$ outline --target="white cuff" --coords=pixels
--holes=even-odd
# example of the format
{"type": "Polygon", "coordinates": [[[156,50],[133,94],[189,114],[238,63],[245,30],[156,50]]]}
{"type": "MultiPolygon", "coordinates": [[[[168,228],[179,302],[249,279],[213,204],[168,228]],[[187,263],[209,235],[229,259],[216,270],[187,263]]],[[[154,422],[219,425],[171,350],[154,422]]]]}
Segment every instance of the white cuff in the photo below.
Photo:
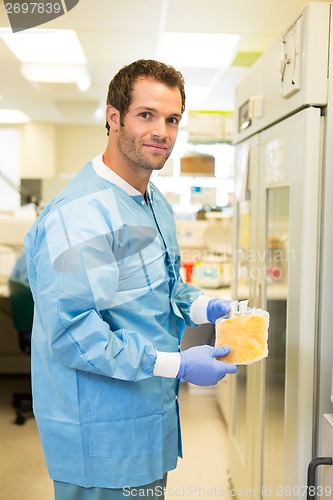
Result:
{"type": "Polygon", "coordinates": [[[156,361],[154,371],[154,376],[160,376],[170,378],[176,378],[179,371],[180,365],[180,352],[166,352],[156,351],[156,361]]]}
{"type": "Polygon", "coordinates": [[[209,297],[205,295],[199,295],[194,301],[191,306],[190,311],[190,316],[192,321],[198,325],[206,323],[208,323],[207,312],[207,306],[212,297],[209,297]]]}

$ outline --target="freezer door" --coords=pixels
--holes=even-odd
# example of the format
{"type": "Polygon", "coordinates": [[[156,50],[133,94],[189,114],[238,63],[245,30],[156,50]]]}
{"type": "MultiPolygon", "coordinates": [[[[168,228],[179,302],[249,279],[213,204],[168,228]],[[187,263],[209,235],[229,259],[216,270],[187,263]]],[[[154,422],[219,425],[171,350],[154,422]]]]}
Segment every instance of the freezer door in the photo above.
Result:
{"type": "Polygon", "coordinates": [[[236,297],[242,298],[248,292],[251,307],[261,307],[270,311],[269,346],[268,358],[248,367],[241,367],[233,381],[232,418],[230,428],[230,466],[231,480],[235,490],[250,488],[260,499],[270,493],[271,498],[279,498],[291,487],[305,487],[307,466],[313,456],[314,440],[314,409],[316,398],[315,380],[318,319],[318,299],[320,228],[320,201],[322,160],[321,156],[323,119],[320,109],[310,107],[267,129],[241,144],[248,144],[250,156],[256,164],[251,164],[250,191],[245,198],[249,212],[248,223],[242,229],[242,199],[238,201],[236,225],[238,237],[236,251],[237,258],[246,254],[250,259],[243,259],[243,269],[238,265],[235,286],[236,297]],[[248,252],[244,252],[244,241],[248,246],[248,252]],[[244,264],[248,265],[248,271],[244,270],[244,264]],[[248,239],[243,231],[248,230],[248,239]]]}
{"type": "Polygon", "coordinates": [[[266,208],[262,212],[261,226],[266,229],[266,300],[264,305],[271,314],[269,342],[270,355],[265,363],[266,371],[264,407],[262,484],[266,487],[274,486],[277,494],[280,487],[305,486],[307,465],[313,455],[313,448],[315,392],[315,363],[318,322],[317,318],[320,228],[321,152],[323,119],[319,108],[307,108],[261,133],[261,161],[264,166],[265,186],[264,195],[266,208]]]}
{"type": "MultiPolygon", "coordinates": [[[[260,136],[255,136],[249,140],[237,146],[235,154],[235,204],[234,208],[235,220],[234,262],[233,267],[235,271],[232,289],[232,297],[239,300],[249,299],[249,306],[254,307],[260,307],[259,282],[252,277],[257,277],[257,263],[252,257],[259,251],[263,238],[258,232],[259,190],[260,177],[259,152],[260,136]]],[[[230,407],[229,436],[229,467],[231,474],[232,491],[246,491],[254,485],[259,488],[260,476],[260,447],[256,445],[260,440],[261,427],[262,427],[259,395],[262,391],[260,385],[263,379],[262,374],[263,365],[259,363],[252,366],[240,366],[238,372],[229,379],[232,403],[230,407]]]]}

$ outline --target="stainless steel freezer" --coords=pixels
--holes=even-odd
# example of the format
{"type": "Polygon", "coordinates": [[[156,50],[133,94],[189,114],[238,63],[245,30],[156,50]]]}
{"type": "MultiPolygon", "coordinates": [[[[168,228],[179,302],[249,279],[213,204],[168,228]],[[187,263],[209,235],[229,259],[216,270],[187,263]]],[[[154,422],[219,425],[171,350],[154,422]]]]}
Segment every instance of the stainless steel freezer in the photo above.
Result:
{"type": "Polygon", "coordinates": [[[237,104],[235,184],[235,237],[233,297],[250,298],[250,306],[264,308],[270,312],[269,355],[267,359],[248,367],[241,367],[231,383],[232,399],[229,433],[230,474],[234,492],[251,491],[256,498],[306,498],[308,465],[321,451],[323,414],[333,413],[333,405],[330,398],[333,351],[332,299],[333,295],[333,79],[329,76],[333,60],[331,43],[332,7],[331,3],[309,3],[271,47],[247,73],[237,89],[237,104]]]}

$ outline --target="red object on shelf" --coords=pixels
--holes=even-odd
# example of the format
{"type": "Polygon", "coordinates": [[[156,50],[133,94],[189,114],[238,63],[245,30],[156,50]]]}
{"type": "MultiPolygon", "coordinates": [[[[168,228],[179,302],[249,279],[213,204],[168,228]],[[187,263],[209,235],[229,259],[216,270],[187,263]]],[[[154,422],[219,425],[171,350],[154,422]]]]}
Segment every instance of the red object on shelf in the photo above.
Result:
{"type": "Polygon", "coordinates": [[[269,276],[274,280],[280,280],[282,277],[282,270],[280,268],[276,267],[273,267],[268,269],[269,276]]]}
{"type": "Polygon", "coordinates": [[[189,283],[191,282],[194,266],[195,263],[193,262],[182,262],[182,266],[185,270],[185,281],[189,283]]]}

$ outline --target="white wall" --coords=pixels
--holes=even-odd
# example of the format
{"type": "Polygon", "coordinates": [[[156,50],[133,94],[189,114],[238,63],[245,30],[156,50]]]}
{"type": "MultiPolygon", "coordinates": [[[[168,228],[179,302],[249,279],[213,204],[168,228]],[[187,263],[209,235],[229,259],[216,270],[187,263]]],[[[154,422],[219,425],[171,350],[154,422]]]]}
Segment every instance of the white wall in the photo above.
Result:
{"type": "Polygon", "coordinates": [[[55,160],[56,150],[55,129],[54,125],[50,124],[28,123],[28,124],[21,126],[21,178],[49,178],[54,176],[56,167],[55,160]]]}
{"type": "Polygon", "coordinates": [[[20,126],[21,136],[21,178],[35,178],[48,179],[71,175],[76,173],[91,159],[98,154],[103,152],[107,141],[106,130],[102,124],[98,125],[65,125],[42,123],[31,123],[20,126]]]}
{"type": "Polygon", "coordinates": [[[56,169],[55,173],[58,177],[61,174],[75,174],[90,160],[98,154],[103,153],[105,149],[107,141],[106,129],[101,125],[56,125],[56,169]]]}
{"type": "Polygon", "coordinates": [[[20,182],[20,151],[21,147],[20,132],[16,127],[2,127],[0,130],[0,194],[0,210],[14,210],[20,206],[20,196],[17,190],[12,186],[18,186],[20,182]]]}

